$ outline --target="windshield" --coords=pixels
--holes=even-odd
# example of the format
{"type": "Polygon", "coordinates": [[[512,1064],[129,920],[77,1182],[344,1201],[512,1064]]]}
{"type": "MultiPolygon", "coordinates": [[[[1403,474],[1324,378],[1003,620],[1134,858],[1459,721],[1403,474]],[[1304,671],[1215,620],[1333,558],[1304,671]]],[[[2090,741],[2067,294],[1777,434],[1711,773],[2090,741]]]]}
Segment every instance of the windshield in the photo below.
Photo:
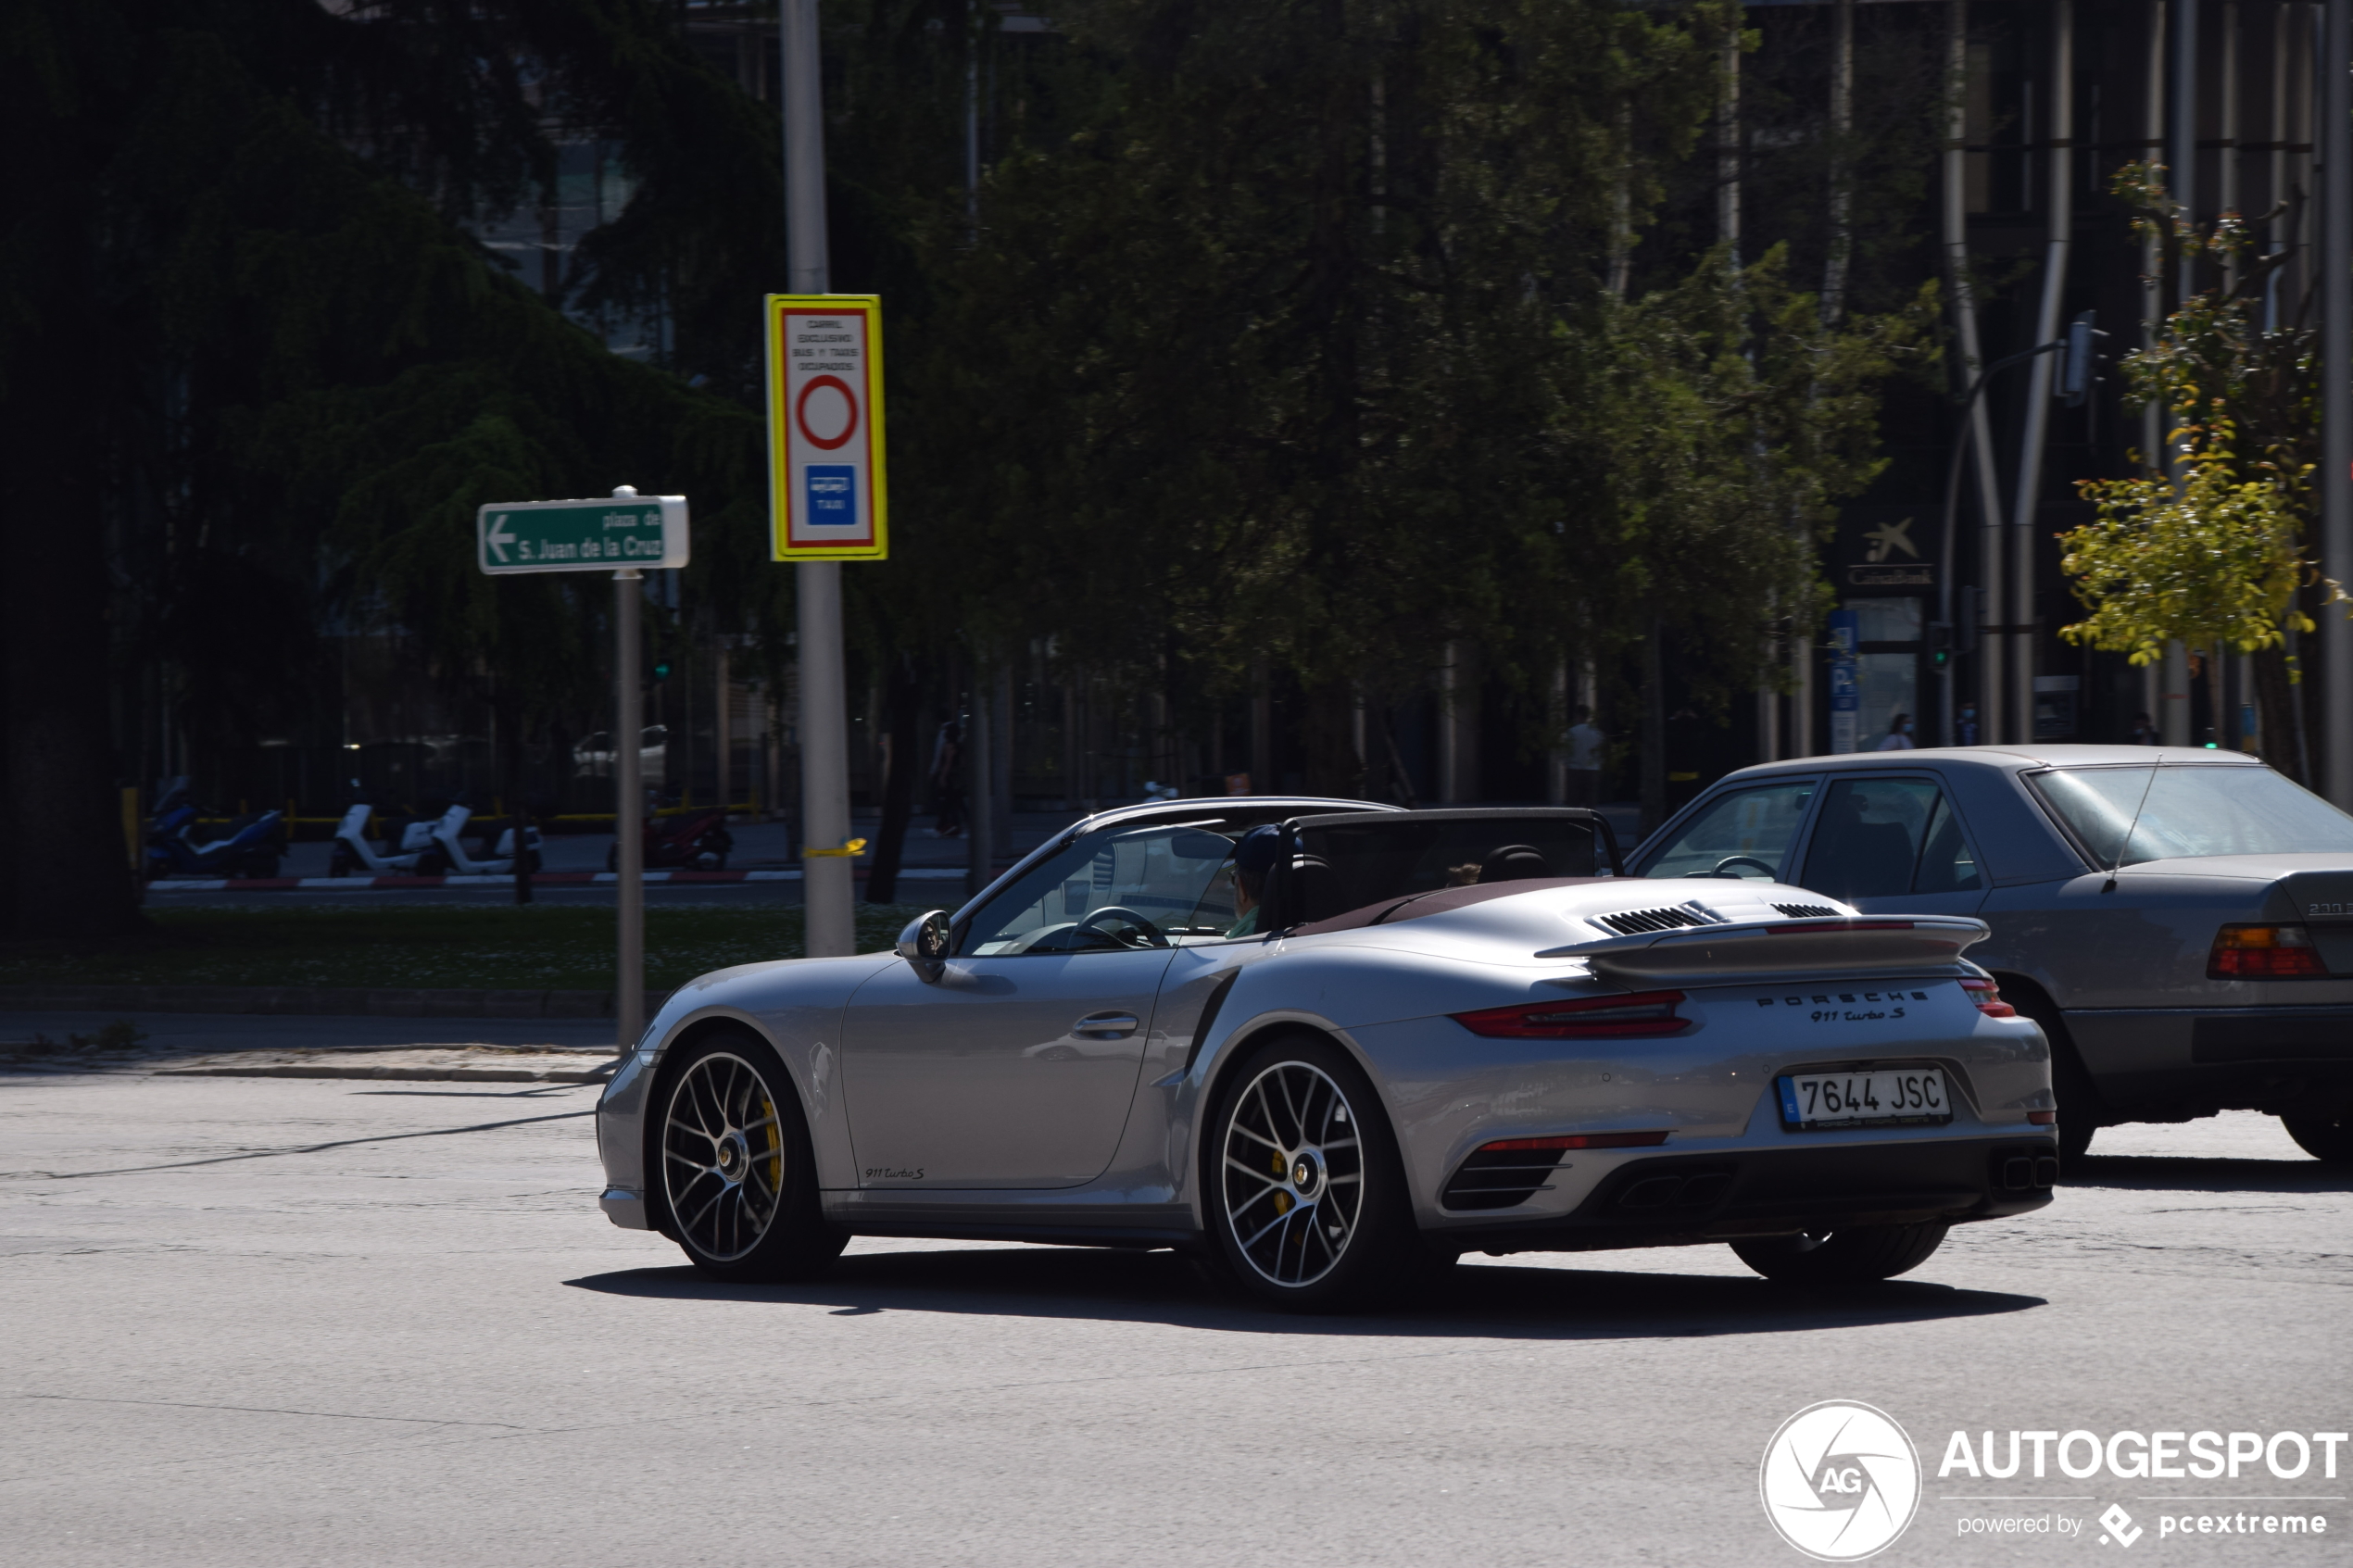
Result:
{"type": "Polygon", "coordinates": [[[2185,766],[2061,769],[2031,776],[2035,789],[2078,835],[2098,866],[2129,865],[2164,859],[2250,854],[2353,852],[2353,819],[2267,767],[2185,766]]]}
{"type": "Polygon", "coordinates": [[[1033,868],[972,917],[962,951],[969,957],[1123,950],[1183,936],[1221,936],[1233,919],[1229,878],[1219,875],[1231,855],[1233,837],[1213,829],[1230,825],[1212,818],[1207,822],[1112,829],[1087,835],[1033,868]]]}

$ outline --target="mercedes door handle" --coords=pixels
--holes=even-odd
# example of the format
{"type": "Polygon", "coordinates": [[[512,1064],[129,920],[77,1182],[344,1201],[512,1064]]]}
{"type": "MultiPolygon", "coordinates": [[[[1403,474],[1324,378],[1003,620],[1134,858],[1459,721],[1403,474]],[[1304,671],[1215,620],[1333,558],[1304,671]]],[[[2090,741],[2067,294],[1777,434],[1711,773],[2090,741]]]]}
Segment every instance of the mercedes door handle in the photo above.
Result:
{"type": "Polygon", "coordinates": [[[1073,1026],[1073,1033],[1077,1035],[1118,1038],[1132,1035],[1139,1026],[1139,1019],[1132,1013],[1107,1012],[1084,1016],[1073,1026]]]}

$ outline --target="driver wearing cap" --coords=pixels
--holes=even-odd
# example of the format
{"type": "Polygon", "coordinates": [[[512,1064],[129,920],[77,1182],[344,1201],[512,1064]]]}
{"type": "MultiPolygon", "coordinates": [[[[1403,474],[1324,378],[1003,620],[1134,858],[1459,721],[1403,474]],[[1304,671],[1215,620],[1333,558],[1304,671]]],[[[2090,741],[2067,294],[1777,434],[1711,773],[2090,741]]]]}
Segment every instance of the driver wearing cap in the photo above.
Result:
{"type": "Polygon", "coordinates": [[[1283,837],[1279,828],[1272,824],[1263,824],[1249,831],[1236,844],[1231,859],[1238,918],[1225,935],[1229,938],[1257,935],[1265,878],[1279,856],[1283,837]]]}

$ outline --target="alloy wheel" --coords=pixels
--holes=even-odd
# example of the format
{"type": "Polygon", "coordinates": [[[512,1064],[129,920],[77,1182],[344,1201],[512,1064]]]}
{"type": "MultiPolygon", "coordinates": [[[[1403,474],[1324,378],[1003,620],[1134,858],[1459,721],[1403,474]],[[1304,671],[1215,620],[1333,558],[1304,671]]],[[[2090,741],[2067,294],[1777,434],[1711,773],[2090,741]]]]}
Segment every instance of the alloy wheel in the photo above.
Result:
{"type": "Polygon", "coordinates": [[[715,1263],[732,1262],[748,1255],[765,1236],[779,1211],[785,1178],[785,1145],[775,1098],[760,1073],[749,1061],[723,1051],[705,1056],[688,1065],[671,1091],[662,1141],[664,1176],[672,1218],[690,1249],[715,1263]]]}
{"type": "Polygon", "coordinates": [[[1364,1156],[1359,1118],[1335,1079],[1312,1064],[1290,1060],[1262,1071],[1233,1100],[1223,1139],[1221,1186],[1226,1224],[1243,1260],[1265,1281],[1296,1289],[1318,1282],[1340,1263],[1357,1234],[1365,1199],[1364,1156]]]}

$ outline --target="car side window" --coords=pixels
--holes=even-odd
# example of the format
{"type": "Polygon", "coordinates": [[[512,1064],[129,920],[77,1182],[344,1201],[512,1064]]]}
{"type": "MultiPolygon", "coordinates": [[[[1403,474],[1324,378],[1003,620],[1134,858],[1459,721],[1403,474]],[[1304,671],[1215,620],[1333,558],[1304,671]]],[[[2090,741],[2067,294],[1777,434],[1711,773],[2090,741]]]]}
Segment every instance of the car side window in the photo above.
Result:
{"type": "Polygon", "coordinates": [[[1641,874],[1649,877],[1724,876],[1769,881],[1782,880],[1783,866],[1819,781],[1808,778],[1730,792],[1705,807],[1650,862],[1641,874]]]}
{"type": "Polygon", "coordinates": [[[1981,886],[1980,872],[1956,814],[1934,783],[1915,779],[1839,780],[1831,785],[1813,833],[1799,884],[1841,900],[1970,890],[1981,886]]]}
{"type": "Polygon", "coordinates": [[[1090,834],[1038,864],[983,906],[967,922],[958,952],[965,957],[1125,950],[1164,944],[1170,937],[1202,935],[1192,929],[1196,911],[1231,853],[1231,838],[1191,827],[1149,827],[1090,834]]]}
{"type": "Polygon", "coordinates": [[[1941,795],[1930,818],[1912,891],[1919,894],[1974,891],[1984,885],[1971,848],[1949,800],[1941,795]]]}

